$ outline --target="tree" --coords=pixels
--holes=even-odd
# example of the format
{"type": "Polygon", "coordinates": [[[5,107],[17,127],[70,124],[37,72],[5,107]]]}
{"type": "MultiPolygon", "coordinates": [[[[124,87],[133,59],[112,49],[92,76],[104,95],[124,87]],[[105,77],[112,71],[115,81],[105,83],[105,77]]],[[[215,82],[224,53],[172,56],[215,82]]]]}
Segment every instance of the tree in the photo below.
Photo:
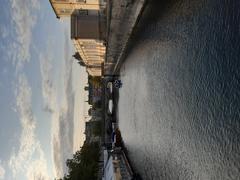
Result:
{"type": "Polygon", "coordinates": [[[100,155],[100,148],[98,143],[91,143],[89,144],[85,142],[81,149],[74,154],[72,159],[68,159],[66,162],[66,164],[68,168],[68,174],[64,176],[63,180],[85,180],[89,179],[93,180],[97,179],[98,167],[98,162],[100,155]]]}
{"type": "Polygon", "coordinates": [[[94,135],[97,136],[101,136],[102,132],[102,128],[103,124],[102,126],[102,121],[96,121],[94,125],[93,132],[94,135]]]}
{"type": "Polygon", "coordinates": [[[88,113],[89,116],[93,115],[92,114],[92,108],[89,108],[88,113]]]}

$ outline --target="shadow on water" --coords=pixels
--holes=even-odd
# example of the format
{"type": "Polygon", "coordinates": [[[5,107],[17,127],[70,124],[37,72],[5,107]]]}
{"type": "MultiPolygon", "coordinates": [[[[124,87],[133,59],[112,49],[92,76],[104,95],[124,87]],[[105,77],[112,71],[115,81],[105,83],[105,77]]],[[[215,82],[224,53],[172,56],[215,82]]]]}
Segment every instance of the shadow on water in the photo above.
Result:
{"type": "MultiPolygon", "coordinates": [[[[158,19],[166,13],[174,4],[178,3],[182,0],[147,0],[146,4],[143,10],[140,18],[136,25],[136,26],[133,31],[129,41],[125,55],[125,59],[127,58],[127,54],[131,51],[138,42],[138,39],[140,39],[144,38],[143,35],[146,30],[148,26],[158,21],[158,19]]],[[[149,37],[150,36],[146,37],[149,38],[149,37]]]]}

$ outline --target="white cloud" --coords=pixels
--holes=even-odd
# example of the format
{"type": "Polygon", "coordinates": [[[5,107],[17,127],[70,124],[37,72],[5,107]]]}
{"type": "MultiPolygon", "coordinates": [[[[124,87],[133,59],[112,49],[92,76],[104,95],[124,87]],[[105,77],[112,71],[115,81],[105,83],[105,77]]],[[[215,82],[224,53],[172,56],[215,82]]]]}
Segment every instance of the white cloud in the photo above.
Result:
{"type": "Polygon", "coordinates": [[[37,13],[36,13],[40,8],[40,4],[38,0],[10,0],[11,6],[11,12],[12,20],[14,24],[16,33],[16,41],[11,44],[12,51],[13,49],[15,50],[10,52],[12,52],[13,62],[16,65],[17,69],[21,68],[25,62],[28,62],[30,58],[30,47],[32,39],[32,31],[36,23],[37,19],[37,13]]]}
{"type": "MultiPolygon", "coordinates": [[[[41,54],[40,54],[39,58],[40,62],[40,66],[42,90],[43,101],[44,105],[43,110],[47,112],[51,113],[51,121],[52,119],[51,126],[51,138],[52,150],[54,166],[55,166],[54,171],[54,176],[55,176],[59,177],[63,174],[58,172],[63,172],[62,162],[62,157],[60,153],[53,153],[55,152],[59,152],[62,150],[61,149],[58,137],[59,131],[59,106],[61,106],[56,103],[57,97],[57,92],[53,83],[53,75],[52,67],[53,61],[52,57],[51,52],[47,51],[45,55],[41,54]],[[55,162],[59,162],[60,163],[55,163],[55,162]]],[[[50,44],[50,42],[47,43],[50,44]]]]}
{"type": "Polygon", "coordinates": [[[28,180],[42,180],[51,179],[48,176],[47,171],[47,167],[46,165],[47,163],[44,157],[44,154],[40,148],[38,149],[39,151],[39,159],[34,160],[29,164],[31,164],[28,168],[27,173],[26,175],[28,180]]]}
{"type": "Polygon", "coordinates": [[[44,110],[50,112],[56,111],[56,96],[55,94],[56,90],[54,89],[53,82],[52,78],[51,78],[50,74],[52,71],[52,62],[51,58],[50,53],[45,54],[47,55],[40,54],[39,61],[40,59],[40,68],[42,80],[42,93],[44,104],[44,110]]]}
{"type": "Polygon", "coordinates": [[[9,33],[6,27],[4,26],[0,26],[0,36],[5,39],[9,34],[9,33]]]}
{"type": "Polygon", "coordinates": [[[73,131],[74,123],[73,125],[74,115],[74,93],[72,89],[72,60],[70,56],[69,41],[69,33],[65,32],[64,60],[63,71],[56,81],[61,84],[54,84],[52,76],[53,72],[52,73],[53,59],[51,58],[51,52],[47,52],[46,56],[40,55],[40,66],[42,81],[42,93],[45,105],[45,109],[52,113],[52,122],[51,137],[53,164],[54,162],[55,170],[54,175],[59,178],[63,176],[67,171],[66,166],[66,162],[67,158],[71,158],[73,153],[73,131]],[[64,93],[60,95],[56,92],[57,87],[63,89],[64,93]],[[59,98],[63,100],[61,104],[55,101],[59,98]],[[60,83],[63,81],[65,83],[60,83]]]}
{"type": "Polygon", "coordinates": [[[4,179],[5,175],[5,169],[2,167],[1,162],[0,160],[0,179],[4,179]]]}
{"type": "MultiPolygon", "coordinates": [[[[42,92],[44,107],[43,106],[44,111],[51,113],[51,121],[52,119],[51,126],[51,138],[52,150],[54,166],[55,166],[54,171],[54,175],[58,177],[61,177],[63,173],[63,168],[62,164],[63,158],[60,153],[53,153],[55,152],[59,152],[63,149],[61,149],[58,136],[59,136],[59,106],[61,106],[56,103],[57,96],[57,92],[53,83],[52,68],[53,60],[51,54],[52,53],[48,51],[45,55],[41,54],[39,58],[40,62],[40,67],[42,86],[42,92]]],[[[50,43],[49,41],[48,44],[50,43]]]]}
{"type": "Polygon", "coordinates": [[[16,92],[16,108],[19,115],[20,122],[22,127],[20,138],[20,145],[18,151],[16,152],[13,151],[9,160],[9,167],[12,172],[14,178],[20,173],[24,173],[23,172],[27,174],[28,179],[39,179],[49,179],[47,172],[47,166],[43,151],[42,151],[39,140],[37,139],[35,135],[36,121],[32,111],[31,104],[31,100],[32,92],[27,80],[23,74],[19,76],[18,84],[16,92]],[[37,168],[39,170],[35,173],[33,168],[37,168]]]}
{"type": "Polygon", "coordinates": [[[64,86],[65,92],[63,98],[67,100],[59,107],[60,111],[58,112],[53,113],[52,124],[52,146],[54,161],[55,169],[56,173],[55,171],[57,177],[61,177],[65,174],[67,169],[65,164],[67,159],[72,157],[73,151],[73,131],[74,123],[73,125],[74,117],[74,94],[72,90],[72,79],[71,66],[65,66],[71,68],[69,69],[65,69],[65,74],[68,76],[65,76],[65,81],[64,86]]]}
{"type": "Polygon", "coordinates": [[[66,172],[67,174],[66,161],[68,158],[72,158],[73,150],[73,108],[72,104],[74,104],[74,102],[73,101],[69,101],[68,109],[61,112],[59,116],[54,118],[56,118],[57,119],[53,119],[53,126],[57,127],[52,133],[52,141],[53,159],[55,167],[55,173],[56,177],[63,177],[63,176],[66,172]]]}

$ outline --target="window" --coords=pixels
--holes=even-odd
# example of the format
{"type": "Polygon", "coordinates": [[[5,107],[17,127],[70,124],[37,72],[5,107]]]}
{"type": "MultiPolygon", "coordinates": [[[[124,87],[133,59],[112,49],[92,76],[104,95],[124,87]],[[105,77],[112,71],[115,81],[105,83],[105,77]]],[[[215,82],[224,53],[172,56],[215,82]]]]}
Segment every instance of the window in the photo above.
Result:
{"type": "Polygon", "coordinates": [[[78,15],[83,16],[89,15],[88,14],[88,10],[78,10],[78,15]]]}
{"type": "Polygon", "coordinates": [[[86,0],[76,0],[76,2],[81,3],[86,3],[86,0]]]}
{"type": "Polygon", "coordinates": [[[70,14],[71,13],[71,9],[61,9],[58,11],[62,14],[70,14]]]}

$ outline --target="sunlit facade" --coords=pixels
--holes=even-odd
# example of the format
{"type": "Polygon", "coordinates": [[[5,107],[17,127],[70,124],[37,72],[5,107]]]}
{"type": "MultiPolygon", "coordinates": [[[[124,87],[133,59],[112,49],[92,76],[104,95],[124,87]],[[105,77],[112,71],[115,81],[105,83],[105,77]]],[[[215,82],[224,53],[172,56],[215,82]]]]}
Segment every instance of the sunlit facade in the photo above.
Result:
{"type": "Polygon", "coordinates": [[[106,4],[106,0],[50,0],[50,2],[56,15],[58,18],[65,17],[71,17],[71,38],[76,49],[76,50],[80,55],[82,60],[86,66],[86,69],[89,75],[94,76],[102,76],[102,67],[104,62],[106,49],[104,42],[105,42],[106,31],[105,10],[106,4]]]}
{"type": "Polygon", "coordinates": [[[106,48],[105,47],[104,43],[105,35],[105,24],[103,16],[100,13],[100,11],[92,10],[78,10],[73,13],[71,17],[71,39],[72,39],[77,52],[79,53],[86,66],[87,70],[88,73],[93,76],[101,76],[102,74],[102,65],[104,61],[106,48]]]}
{"type": "Polygon", "coordinates": [[[68,17],[72,14],[74,10],[78,9],[87,10],[101,10],[105,8],[106,6],[106,1],[104,0],[49,0],[55,13],[57,18],[68,17]]]}

